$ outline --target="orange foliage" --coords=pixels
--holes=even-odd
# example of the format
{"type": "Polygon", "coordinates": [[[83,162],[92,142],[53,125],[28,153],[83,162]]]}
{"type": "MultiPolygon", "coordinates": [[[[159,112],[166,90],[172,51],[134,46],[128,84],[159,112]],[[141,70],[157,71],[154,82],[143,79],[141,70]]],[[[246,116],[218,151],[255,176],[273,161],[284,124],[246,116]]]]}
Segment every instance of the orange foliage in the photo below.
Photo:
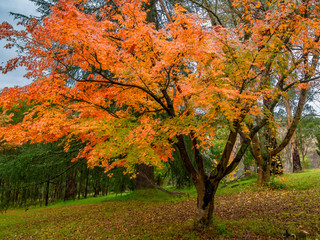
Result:
{"type": "Polygon", "coordinates": [[[288,85],[300,86],[296,76],[308,68],[302,60],[294,55],[310,50],[314,51],[319,50],[319,41],[314,41],[314,37],[320,34],[319,19],[304,16],[306,11],[310,11],[309,16],[318,12],[319,4],[315,0],[313,9],[309,6],[295,6],[295,1],[289,1],[290,8],[284,7],[282,1],[270,1],[270,9],[260,13],[260,17],[255,17],[261,5],[259,1],[235,1],[234,7],[245,6],[245,13],[236,28],[209,27],[206,21],[195,14],[187,14],[181,5],[176,6],[172,22],[167,24],[165,28],[157,30],[153,23],[146,23],[146,13],[143,6],[147,1],[115,0],[117,9],[112,5],[107,5],[97,13],[87,14],[79,7],[83,1],[61,0],[52,8],[52,14],[45,18],[41,24],[34,21],[23,31],[16,31],[7,23],[0,24],[0,39],[4,38],[11,42],[21,38],[25,43],[26,55],[10,60],[1,70],[5,73],[21,65],[29,70],[27,76],[35,79],[32,84],[23,88],[5,89],[1,92],[0,103],[4,109],[9,109],[23,100],[34,107],[26,113],[23,121],[19,124],[2,126],[0,131],[5,133],[5,139],[16,143],[45,141],[50,142],[64,138],[66,142],[76,137],[89,144],[79,153],[78,158],[86,157],[90,165],[102,165],[108,170],[118,166],[125,166],[130,171],[134,165],[142,162],[159,166],[170,158],[176,135],[193,133],[201,146],[208,147],[222,124],[233,129],[232,122],[242,123],[244,132],[249,131],[244,123],[252,123],[252,116],[262,115],[262,100],[277,98],[282,95],[288,85]],[[282,81],[281,85],[270,84],[270,77],[265,77],[264,72],[271,59],[273,79],[275,83],[282,81]],[[301,46],[301,50],[294,53],[289,49],[295,46],[301,46]],[[249,32],[250,40],[244,38],[249,32]]]}

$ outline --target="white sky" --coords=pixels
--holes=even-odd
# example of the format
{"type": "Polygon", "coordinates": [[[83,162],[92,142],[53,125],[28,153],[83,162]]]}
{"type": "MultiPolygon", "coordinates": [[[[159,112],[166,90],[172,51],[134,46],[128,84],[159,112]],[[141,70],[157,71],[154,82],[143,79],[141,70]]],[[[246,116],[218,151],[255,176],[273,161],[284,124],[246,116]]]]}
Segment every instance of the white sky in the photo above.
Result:
{"type": "MultiPolygon", "coordinates": [[[[28,0],[0,0],[0,23],[5,21],[15,26],[16,21],[12,20],[15,18],[8,13],[11,12],[20,13],[28,16],[31,15],[36,15],[36,7],[33,3],[28,0]]],[[[4,74],[0,73],[0,89],[5,88],[3,87],[23,86],[31,82],[29,80],[23,77],[26,71],[22,68],[18,68],[20,69],[15,70],[4,75],[4,74]]],[[[10,50],[3,48],[7,41],[1,40],[0,43],[0,64],[3,65],[11,58],[15,57],[15,50],[10,49],[10,50]]]]}

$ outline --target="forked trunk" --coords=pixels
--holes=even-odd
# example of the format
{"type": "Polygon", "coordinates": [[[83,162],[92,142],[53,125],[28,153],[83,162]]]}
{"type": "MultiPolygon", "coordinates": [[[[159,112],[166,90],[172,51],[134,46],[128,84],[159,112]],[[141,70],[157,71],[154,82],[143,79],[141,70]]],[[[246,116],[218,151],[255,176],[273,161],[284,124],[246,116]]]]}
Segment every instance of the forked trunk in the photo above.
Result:
{"type": "MultiPolygon", "coordinates": [[[[226,167],[229,159],[232,148],[232,146],[228,146],[228,150],[230,150],[230,153],[227,152],[222,160],[224,162],[220,164],[217,168],[217,174],[212,174],[212,173],[208,176],[205,172],[202,158],[199,149],[196,148],[197,142],[192,133],[190,137],[193,146],[192,150],[193,150],[195,164],[197,168],[193,165],[188,152],[185,141],[185,136],[181,135],[177,136],[178,141],[176,145],[179,151],[182,160],[186,168],[190,174],[197,191],[197,210],[196,210],[194,226],[197,228],[202,228],[202,227],[210,224],[213,216],[214,206],[214,197],[220,181],[225,175],[227,171],[226,167]]],[[[231,138],[229,142],[234,144],[236,136],[234,133],[234,139],[231,138]]]]}
{"type": "Polygon", "coordinates": [[[258,138],[259,137],[255,136],[252,141],[253,150],[253,154],[257,164],[257,170],[258,184],[261,185],[265,182],[269,181],[270,179],[270,166],[271,164],[270,159],[265,156],[262,156],[261,149],[261,143],[258,138]]]}
{"type": "Polygon", "coordinates": [[[214,206],[214,198],[218,185],[218,183],[213,183],[208,180],[206,181],[202,181],[196,184],[197,194],[198,192],[197,201],[197,207],[195,221],[195,227],[200,227],[204,225],[209,225],[211,222],[213,216],[214,206]]]}

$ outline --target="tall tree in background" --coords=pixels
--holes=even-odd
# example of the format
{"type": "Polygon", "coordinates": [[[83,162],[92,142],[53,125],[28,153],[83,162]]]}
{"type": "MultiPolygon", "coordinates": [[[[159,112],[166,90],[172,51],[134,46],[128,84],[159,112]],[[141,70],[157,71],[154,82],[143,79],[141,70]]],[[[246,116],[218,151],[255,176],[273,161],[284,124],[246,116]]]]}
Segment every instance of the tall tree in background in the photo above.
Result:
{"type": "MultiPolygon", "coordinates": [[[[300,94],[299,106],[284,141],[269,153],[267,159],[263,158],[263,171],[270,170],[270,157],[280,152],[290,139],[299,120],[305,99],[305,94],[310,82],[318,80],[318,74],[304,61],[311,51],[318,51],[318,3],[314,1],[297,5],[295,1],[290,2],[290,7],[282,1],[271,1],[266,3],[267,9],[262,9],[261,1],[247,1],[235,2],[231,5],[240,12],[235,21],[242,20],[232,28],[208,25],[201,15],[187,14],[185,8],[177,4],[174,14],[166,16],[171,21],[162,28],[146,21],[147,15],[145,9],[146,1],[108,1],[97,12],[84,12],[90,1],[60,1],[51,8],[52,13],[40,23],[32,19],[24,31],[15,31],[7,22],[1,25],[0,36],[10,41],[24,41],[27,54],[11,60],[1,69],[5,72],[23,64],[29,69],[29,76],[36,80],[28,87],[2,90],[0,102],[5,109],[10,108],[21,99],[36,105],[25,116],[23,122],[13,125],[7,125],[0,130],[7,142],[52,142],[63,138],[68,151],[68,143],[76,138],[86,144],[75,159],[86,158],[89,165],[105,167],[106,171],[119,167],[125,167],[128,172],[135,173],[135,166],[140,163],[162,167],[162,163],[171,159],[174,148],[178,149],[182,162],[188,171],[197,190],[197,224],[208,224],[213,216],[214,196],[220,181],[236,168],[255,135],[265,126],[273,132],[272,112],[281,97],[291,88],[295,87],[300,94]],[[203,151],[211,146],[217,136],[225,138],[225,143],[219,158],[210,170],[204,164],[203,151]],[[302,55],[292,54],[292,49],[297,46],[302,55]],[[239,134],[242,138],[241,144],[236,149],[236,141],[239,134]],[[228,131],[221,133],[221,126],[228,131]],[[310,13],[307,17],[303,16],[306,11],[310,13]],[[185,143],[190,142],[191,148],[185,143]]],[[[212,13],[217,22],[222,22],[212,13]]]]}

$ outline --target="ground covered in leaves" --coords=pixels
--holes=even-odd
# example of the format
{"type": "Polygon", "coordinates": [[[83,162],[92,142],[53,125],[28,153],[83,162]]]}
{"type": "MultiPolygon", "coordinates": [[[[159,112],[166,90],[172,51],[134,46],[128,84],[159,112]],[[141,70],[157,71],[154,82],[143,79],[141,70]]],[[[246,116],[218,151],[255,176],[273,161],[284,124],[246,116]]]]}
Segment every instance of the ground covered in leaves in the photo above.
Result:
{"type": "Polygon", "coordinates": [[[173,198],[169,200],[156,201],[151,195],[159,194],[154,190],[142,193],[139,200],[126,199],[110,200],[95,204],[60,206],[22,210],[10,210],[0,216],[0,239],[283,239],[282,234],[287,230],[292,233],[296,233],[302,230],[309,233],[308,239],[320,239],[320,170],[295,179],[296,175],[287,180],[283,178],[274,180],[268,188],[259,188],[252,184],[245,186],[246,182],[233,183],[222,189],[216,199],[215,218],[212,225],[208,228],[194,230],[193,221],[196,203],[196,199],[192,196],[188,199],[173,198]]]}

